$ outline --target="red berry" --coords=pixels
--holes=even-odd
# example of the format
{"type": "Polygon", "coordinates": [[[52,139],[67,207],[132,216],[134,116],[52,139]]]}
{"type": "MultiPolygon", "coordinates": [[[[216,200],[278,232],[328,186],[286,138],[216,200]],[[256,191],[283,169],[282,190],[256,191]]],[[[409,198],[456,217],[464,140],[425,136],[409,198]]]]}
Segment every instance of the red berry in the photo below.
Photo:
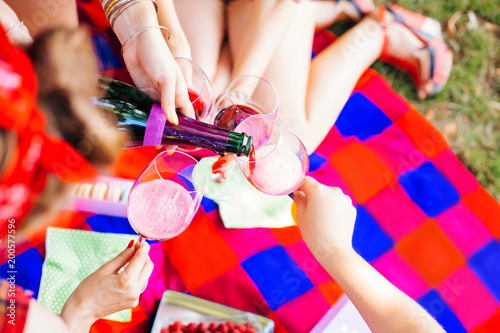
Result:
{"type": "Polygon", "coordinates": [[[183,326],[182,322],[178,321],[176,321],[176,323],[175,321],[173,325],[170,325],[174,327],[172,328],[176,330],[181,330],[183,326]]]}
{"type": "Polygon", "coordinates": [[[255,329],[253,328],[251,328],[247,330],[247,333],[257,333],[255,329]]]}
{"type": "Polygon", "coordinates": [[[203,331],[207,330],[207,324],[206,324],[202,322],[202,323],[199,324],[197,328],[198,330],[203,332],[203,331]]]}
{"type": "Polygon", "coordinates": [[[160,333],[169,333],[169,327],[165,327],[161,329],[160,333]]]}
{"type": "Polygon", "coordinates": [[[227,323],[226,321],[226,325],[229,329],[233,329],[237,326],[232,322],[228,321],[227,323]]]}
{"type": "Polygon", "coordinates": [[[210,323],[210,324],[208,328],[209,330],[214,331],[217,329],[217,324],[214,322],[210,323]]]}
{"type": "Polygon", "coordinates": [[[227,325],[225,324],[220,324],[218,328],[218,330],[222,333],[229,333],[229,329],[227,325]]]}
{"type": "Polygon", "coordinates": [[[241,332],[246,332],[247,330],[247,326],[243,324],[241,324],[237,326],[237,329],[241,332]]]}

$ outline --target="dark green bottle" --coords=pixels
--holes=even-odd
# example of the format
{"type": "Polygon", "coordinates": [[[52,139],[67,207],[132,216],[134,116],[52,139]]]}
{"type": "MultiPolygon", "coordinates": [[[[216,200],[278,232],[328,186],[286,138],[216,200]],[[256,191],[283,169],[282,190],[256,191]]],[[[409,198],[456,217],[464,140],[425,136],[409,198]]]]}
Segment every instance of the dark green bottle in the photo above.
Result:
{"type": "Polygon", "coordinates": [[[100,76],[99,81],[99,96],[94,101],[95,105],[112,111],[117,118],[119,127],[127,130],[131,138],[130,146],[157,145],[176,145],[200,147],[209,149],[221,155],[231,153],[239,156],[243,155],[249,156],[252,145],[252,138],[244,133],[238,133],[219,128],[178,114],[179,124],[175,125],[168,122],[164,116],[159,105],[146,94],[138,89],[120,81],[100,76]]]}

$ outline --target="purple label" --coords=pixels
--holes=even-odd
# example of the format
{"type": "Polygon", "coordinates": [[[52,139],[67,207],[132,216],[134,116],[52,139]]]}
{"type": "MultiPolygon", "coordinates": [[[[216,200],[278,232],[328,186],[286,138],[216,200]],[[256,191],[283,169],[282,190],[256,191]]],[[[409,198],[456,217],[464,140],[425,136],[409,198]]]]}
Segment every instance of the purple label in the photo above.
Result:
{"type": "Polygon", "coordinates": [[[160,105],[154,103],[151,110],[147,121],[143,143],[144,146],[156,146],[161,145],[162,141],[163,133],[167,119],[162,110],[160,105]]]}

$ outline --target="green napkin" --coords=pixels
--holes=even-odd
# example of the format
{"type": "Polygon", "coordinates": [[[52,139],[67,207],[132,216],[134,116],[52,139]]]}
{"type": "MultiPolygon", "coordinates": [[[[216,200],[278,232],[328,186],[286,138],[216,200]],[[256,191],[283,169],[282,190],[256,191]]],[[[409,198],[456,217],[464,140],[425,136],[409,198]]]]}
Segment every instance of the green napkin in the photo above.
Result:
{"type": "Polygon", "coordinates": [[[259,191],[248,182],[240,169],[236,164],[228,173],[227,179],[223,182],[219,184],[214,181],[211,174],[211,166],[217,159],[217,157],[207,157],[202,159],[193,172],[193,181],[197,189],[202,183],[205,178],[203,170],[205,170],[208,178],[205,192],[205,196],[215,201],[219,206],[219,211],[222,220],[226,228],[255,228],[259,227],[268,228],[280,228],[295,225],[294,221],[291,214],[291,209],[293,200],[287,195],[281,196],[270,196],[259,191]]]}
{"type": "MultiPolygon", "coordinates": [[[[101,266],[113,258],[126,248],[131,239],[138,239],[138,235],[104,233],[89,231],[54,228],[50,227],[47,231],[46,244],[46,255],[42,270],[42,275],[38,301],[58,315],[67,299],[79,283],[101,266]]],[[[107,316],[106,319],[123,322],[131,321],[132,312],[130,308],[107,316]]]]}

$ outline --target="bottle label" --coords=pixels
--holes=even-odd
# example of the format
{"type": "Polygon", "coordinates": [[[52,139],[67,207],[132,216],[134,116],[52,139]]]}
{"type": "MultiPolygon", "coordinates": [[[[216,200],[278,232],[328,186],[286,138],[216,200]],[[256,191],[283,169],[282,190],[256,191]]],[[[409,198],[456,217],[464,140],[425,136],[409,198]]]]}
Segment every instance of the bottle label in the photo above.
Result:
{"type": "Polygon", "coordinates": [[[160,105],[154,102],[147,121],[143,143],[144,146],[157,146],[162,144],[162,139],[164,130],[166,123],[166,117],[163,112],[160,105]]]}

